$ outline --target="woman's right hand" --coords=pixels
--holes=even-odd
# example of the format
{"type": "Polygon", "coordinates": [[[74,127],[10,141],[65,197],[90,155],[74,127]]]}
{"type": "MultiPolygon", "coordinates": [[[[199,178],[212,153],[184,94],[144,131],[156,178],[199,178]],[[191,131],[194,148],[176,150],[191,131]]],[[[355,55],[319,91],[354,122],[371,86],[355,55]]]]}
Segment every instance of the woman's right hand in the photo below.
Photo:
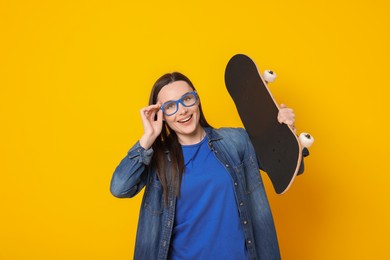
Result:
{"type": "Polygon", "coordinates": [[[155,104],[142,108],[140,111],[143,126],[144,130],[144,134],[143,135],[139,141],[141,146],[145,149],[149,149],[160,134],[162,129],[162,125],[163,113],[161,109],[160,110],[161,105],[159,104],[155,104]]]}

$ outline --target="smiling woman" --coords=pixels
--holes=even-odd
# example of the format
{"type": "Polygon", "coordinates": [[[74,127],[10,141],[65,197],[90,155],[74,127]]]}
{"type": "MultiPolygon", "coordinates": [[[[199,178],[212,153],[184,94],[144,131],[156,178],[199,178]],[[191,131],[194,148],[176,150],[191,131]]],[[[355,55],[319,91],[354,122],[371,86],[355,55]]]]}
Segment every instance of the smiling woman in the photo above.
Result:
{"type": "Polygon", "coordinates": [[[175,102],[176,106],[174,113],[163,116],[162,112],[167,104],[171,104],[174,100],[180,98],[179,101],[190,92],[196,92],[193,83],[184,75],[177,72],[168,73],[159,78],[154,85],[151,92],[148,107],[141,109],[141,116],[144,129],[144,133],[139,142],[141,147],[147,150],[152,147],[155,154],[152,162],[158,169],[157,174],[162,184],[164,192],[165,203],[168,199],[168,179],[166,167],[166,155],[165,151],[169,149],[170,155],[171,171],[170,175],[171,181],[175,187],[176,195],[180,195],[180,184],[184,170],[184,165],[181,145],[185,145],[194,144],[201,141],[205,134],[204,127],[211,127],[204,116],[199,98],[196,95],[196,102],[191,106],[180,106],[178,101],[175,102]]]}
{"type": "MultiPolygon", "coordinates": [[[[111,191],[113,195],[120,198],[133,197],[146,186],[140,213],[134,259],[281,259],[272,215],[259,171],[259,167],[253,147],[245,130],[234,128],[213,129],[207,122],[203,113],[200,99],[191,81],[181,73],[176,72],[166,74],[159,78],[152,89],[148,106],[141,109],[140,113],[144,129],[144,133],[140,139],[129,151],[127,156],[120,162],[113,175],[111,183],[111,191]]],[[[290,109],[282,108],[279,116],[283,122],[290,120],[294,123],[294,113],[284,113],[290,109]]]]}
{"type": "Polygon", "coordinates": [[[204,136],[204,131],[199,123],[200,115],[199,106],[195,104],[198,102],[195,92],[191,92],[192,89],[186,81],[176,81],[165,86],[159,93],[157,102],[163,104],[162,108],[164,112],[165,121],[169,128],[175,132],[181,145],[188,145],[198,143],[204,136]],[[180,99],[176,101],[166,101],[176,99],[180,96],[180,99]],[[170,111],[169,116],[165,113],[170,111]],[[178,105],[186,103],[189,105],[178,105]]]}

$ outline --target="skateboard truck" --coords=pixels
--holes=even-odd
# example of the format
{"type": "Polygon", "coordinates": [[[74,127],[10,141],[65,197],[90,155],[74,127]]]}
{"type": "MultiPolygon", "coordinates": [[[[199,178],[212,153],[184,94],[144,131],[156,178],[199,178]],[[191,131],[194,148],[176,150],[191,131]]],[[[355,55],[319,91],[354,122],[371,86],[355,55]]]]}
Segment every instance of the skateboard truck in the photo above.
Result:
{"type": "MultiPolygon", "coordinates": [[[[307,133],[304,132],[299,135],[299,138],[298,138],[301,144],[304,148],[309,148],[314,142],[314,138],[308,133],[307,133]]],[[[274,82],[276,79],[276,73],[271,70],[265,70],[263,74],[263,77],[264,79],[267,84],[270,83],[274,82]]]]}

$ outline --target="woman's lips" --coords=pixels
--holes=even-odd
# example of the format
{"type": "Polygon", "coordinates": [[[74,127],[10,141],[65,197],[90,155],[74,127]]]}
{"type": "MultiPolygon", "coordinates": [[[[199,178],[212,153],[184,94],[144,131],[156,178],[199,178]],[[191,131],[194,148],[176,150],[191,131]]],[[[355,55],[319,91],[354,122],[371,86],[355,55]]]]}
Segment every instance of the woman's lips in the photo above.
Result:
{"type": "Polygon", "coordinates": [[[182,120],[177,121],[180,123],[185,123],[189,121],[192,117],[192,115],[182,120]]]}

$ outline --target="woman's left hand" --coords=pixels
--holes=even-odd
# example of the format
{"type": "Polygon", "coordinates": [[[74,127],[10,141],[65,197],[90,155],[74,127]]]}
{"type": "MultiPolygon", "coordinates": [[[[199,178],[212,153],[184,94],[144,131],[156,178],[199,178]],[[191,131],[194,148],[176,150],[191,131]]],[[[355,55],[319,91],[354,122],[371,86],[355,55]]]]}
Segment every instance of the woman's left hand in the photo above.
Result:
{"type": "Polygon", "coordinates": [[[294,125],[295,119],[295,115],[293,109],[289,108],[288,108],[283,104],[281,104],[277,119],[278,119],[279,123],[283,123],[288,125],[289,126],[295,131],[295,127],[294,125]]]}

